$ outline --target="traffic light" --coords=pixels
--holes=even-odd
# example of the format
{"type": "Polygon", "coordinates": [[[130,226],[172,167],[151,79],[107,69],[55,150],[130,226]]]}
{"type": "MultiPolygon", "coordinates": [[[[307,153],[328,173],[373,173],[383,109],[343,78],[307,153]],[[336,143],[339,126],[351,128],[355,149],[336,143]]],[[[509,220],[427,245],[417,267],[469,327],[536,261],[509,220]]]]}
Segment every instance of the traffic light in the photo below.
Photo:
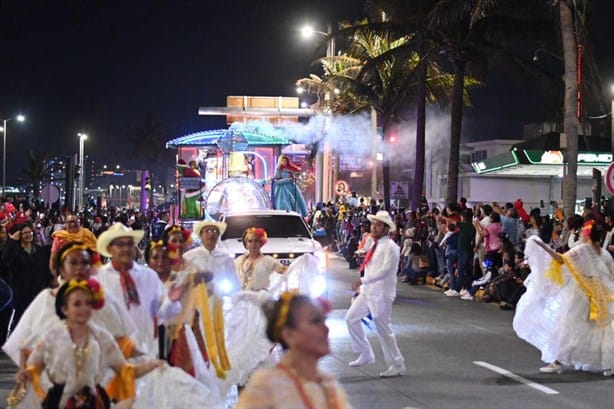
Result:
{"type": "Polygon", "coordinates": [[[79,177],[80,175],[81,169],[80,165],[76,164],[75,164],[74,168],[74,172],[73,176],[75,179],[79,177]]]}
{"type": "Polygon", "coordinates": [[[389,136],[388,141],[389,139],[389,143],[394,144],[398,141],[398,135],[395,133],[391,133],[389,136]]]}

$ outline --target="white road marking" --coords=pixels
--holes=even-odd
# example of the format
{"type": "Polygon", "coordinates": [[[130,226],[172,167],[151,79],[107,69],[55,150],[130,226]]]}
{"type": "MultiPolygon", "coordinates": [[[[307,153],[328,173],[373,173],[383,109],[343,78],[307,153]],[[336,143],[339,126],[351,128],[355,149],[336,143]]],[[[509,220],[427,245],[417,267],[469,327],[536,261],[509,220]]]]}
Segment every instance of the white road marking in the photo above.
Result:
{"type": "Polygon", "coordinates": [[[474,361],[473,363],[478,366],[480,366],[519,382],[546,394],[551,395],[559,394],[559,392],[551,388],[542,385],[524,378],[511,372],[507,370],[483,361],[474,361]]]}

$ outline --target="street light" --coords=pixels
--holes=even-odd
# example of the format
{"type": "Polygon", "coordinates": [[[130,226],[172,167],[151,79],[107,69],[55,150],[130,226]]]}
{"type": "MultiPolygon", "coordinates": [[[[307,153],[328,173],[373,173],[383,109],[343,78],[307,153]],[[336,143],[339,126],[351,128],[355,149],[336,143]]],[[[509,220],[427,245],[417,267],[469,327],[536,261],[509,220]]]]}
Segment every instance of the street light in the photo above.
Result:
{"type": "Polygon", "coordinates": [[[3,169],[2,190],[2,194],[4,197],[6,186],[6,145],[7,123],[13,119],[15,119],[19,122],[25,122],[25,115],[20,114],[13,118],[9,118],[3,119],[3,125],[2,129],[3,135],[3,169]]]}
{"type": "Polygon", "coordinates": [[[88,138],[87,134],[82,133],[78,133],[79,139],[79,174],[78,205],[78,209],[81,209],[83,205],[84,185],[84,141],[88,138]]]}
{"type": "MultiPolygon", "coordinates": [[[[330,147],[330,142],[326,138],[323,148],[318,150],[316,157],[316,174],[315,201],[320,203],[324,199],[330,199],[332,195],[333,186],[336,175],[335,169],[330,169],[331,156],[330,147]]],[[[315,34],[328,38],[326,52],[326,57],[331,59],[335,54],[335,40],[333,35],[332,25],[328,23],[327,32],[315,30],[311,25],[306,25],[301,28],[301,33],[303,38],[310,38],[315,34]]],[[[330,92],[326,92],[324,98],[327,103],[331,97],[330,92]]],[[[299,90],[296,91],[300,94],[299,90]]]]}

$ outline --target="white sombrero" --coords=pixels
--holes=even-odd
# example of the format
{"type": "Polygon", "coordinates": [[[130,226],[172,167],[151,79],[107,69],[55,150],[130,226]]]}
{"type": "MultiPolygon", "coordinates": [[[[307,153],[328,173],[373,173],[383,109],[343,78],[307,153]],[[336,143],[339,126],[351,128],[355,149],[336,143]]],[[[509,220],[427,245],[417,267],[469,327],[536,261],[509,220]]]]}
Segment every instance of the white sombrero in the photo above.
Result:
{"type": "Polygon", "coordinates": [[[395,222],[392,219],[390,215],[387,211],[383,210],[379,210],[375,215],[367,215],[368,220],[372,222],[374,221],[378,221],[385,224],[392,230],[396,230],[397,227],[395,222]]]}
{"type": "Polygon", "coordinates": [[[210,226],[215,227],[219,230],[220,234],[220,236],[224,233],[227,227],[226,223],[222,222],[217,222],[213,220],[203,220],[194,224],[193,231],[195,233],[199,236],[200,236],[201,230],[205,227],[206,227],[210,226]]]}
{"type": "Polygon", "coordinates": [[[143,239],[144,234],[144,230],[134,230],[126,226],[120,222],[114,224],[107,230],[100,234],[97,241],[97,249],[100,254],[106,257],[112,257],[108,250],[109,245],[115,240],[119,238],[126,237],[133,238],[136,244],[143,239]]]}

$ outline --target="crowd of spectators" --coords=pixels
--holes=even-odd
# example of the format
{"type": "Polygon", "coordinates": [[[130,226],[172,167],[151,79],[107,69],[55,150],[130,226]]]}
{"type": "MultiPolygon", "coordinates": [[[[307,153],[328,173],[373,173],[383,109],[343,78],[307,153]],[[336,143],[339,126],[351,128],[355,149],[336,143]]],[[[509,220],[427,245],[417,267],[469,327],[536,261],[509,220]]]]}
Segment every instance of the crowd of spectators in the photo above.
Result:
{"type": "MultiPolygon", "coordinates": [[[[614,257],[614,212],[613,208],[595,206],[586,209],[583,213],[564,218],[563,212],[555,205],[550,215],[541,208],[526,209],[522,200],[501,205],[497,203],[480,204],[470,207],[463,197],[459,203],[450,203],[441,210],[435,206],[429,206],[424,199],[419,209],[414,212],[391,208],[398,229],[392,235],[401,249],[401,260],[399,274],[403,281],[411,285],[428,284],[440,287],[446,296],[470,300],[499,303],[501,309],[512,310],[525,290],[523,283],[531,272],[524,254],[524,243],[529,236],[537,235],[554,249],[562,253],[580,243],[580,228],[586,220],[592,219],[604,226],[606,234],[602,240],[603,247],[614,257]]],[[[317,206],[308,219],[314,231],[318,232],[322,242],[347,260],[349,268],[360,270],[361,261],[369,246],[369,227],[366,215],[375,213],[383,206],[381,201],[357,199],[355,195],[349,199],[317,206]]]]}

